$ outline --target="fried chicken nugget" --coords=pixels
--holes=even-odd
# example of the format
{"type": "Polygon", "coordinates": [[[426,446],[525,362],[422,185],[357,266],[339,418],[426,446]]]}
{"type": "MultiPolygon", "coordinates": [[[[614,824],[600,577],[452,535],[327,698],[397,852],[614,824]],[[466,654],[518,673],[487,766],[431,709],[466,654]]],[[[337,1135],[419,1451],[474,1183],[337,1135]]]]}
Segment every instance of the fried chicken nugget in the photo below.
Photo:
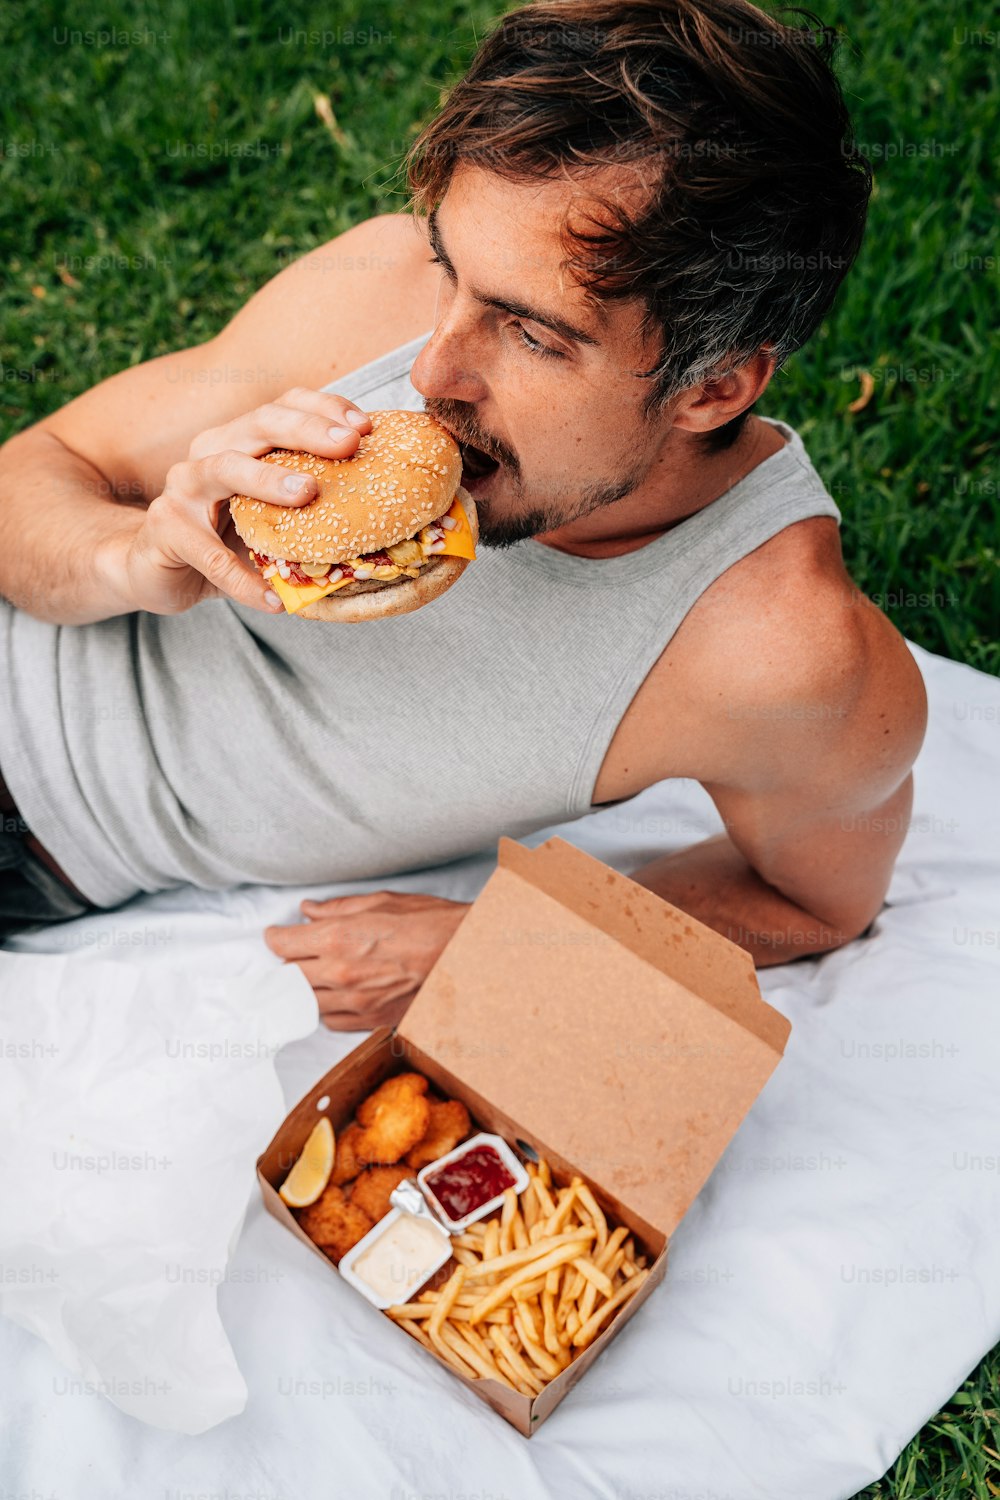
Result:
{"type": "Polygon", "coordinates": [[[364,1134],[363,1127],[355,1121],[337,1134],[334,1166],[330,1180],[333,1185],[341,1186],[359,1174],[367,1163],[360,1159],[358,1153],[361,1140],[364,1134]]]}
{"type": "Polygon", "coordinates": [[[304,1231],[320,1249],[336,1263],[373,1227],[373,1221],[361,1206],[348,1200],[340,1187],[330,1183],[317,1201],[297,1212],[298,1222],[304,1231]]]}
{"type": "Polygon", "coordinates": [[[471,1120],[467,1109],[459,1100],[433,1100],[429,1101],[430,1120],[427,1132],[408,1153],[405,1159],[411,1169],[418,1170],[432,1161],[454,1149],[471,1131],[471,1120]]]}
{"type": "Polygon", "coordinates": [[[350,1194],[350,1201],[357,1204],[372,1220],[376,1222],[391,1211],[390,1193],[402,1181],[413,1175],[412,1170],[404,1165],[379,1165],[368,1168],[358,1177],[350,1194]]]}
{"type": "Polygon", "coordinates": [[[428,1086],[426,1078],[416,1073],[403,1073],[388,1079],[361,1103],[357,1111],[357,1120],[364,1129],[356,1148],[359,1161],[371,1164],[394,1164],[426,1134],[430,1118],[429,1104],[424,1096],[428,1086]]]}

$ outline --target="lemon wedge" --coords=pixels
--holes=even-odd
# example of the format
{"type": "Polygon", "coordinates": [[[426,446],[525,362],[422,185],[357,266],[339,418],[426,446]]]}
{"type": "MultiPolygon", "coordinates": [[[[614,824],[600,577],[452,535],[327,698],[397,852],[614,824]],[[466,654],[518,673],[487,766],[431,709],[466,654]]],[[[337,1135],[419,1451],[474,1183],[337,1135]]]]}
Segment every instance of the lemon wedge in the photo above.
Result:
{"type": "Polygon", "coordinates": [[[279,1190],[279,1195],[286,1204],[292,1207],[304,1207],[313,1203],[320,1197],[328,1182],[333,1169],[335,1157],[335,1134],[329,1119],[324,1116],[312,1130],[300,1155],[279,1190]]]}

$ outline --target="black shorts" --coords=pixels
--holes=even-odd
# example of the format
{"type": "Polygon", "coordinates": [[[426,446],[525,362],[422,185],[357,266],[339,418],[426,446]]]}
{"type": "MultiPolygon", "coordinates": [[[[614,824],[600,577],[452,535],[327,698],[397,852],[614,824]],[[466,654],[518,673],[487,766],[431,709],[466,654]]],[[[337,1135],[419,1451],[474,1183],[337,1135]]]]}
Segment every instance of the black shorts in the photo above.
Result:
{"type": "Polygon", "coordinates": [[[27,826],[16,814],[2,816],[0,836],[0,944],[17,931],[72,919],[97,909],[72,891],[26,846],[27,826]]]}

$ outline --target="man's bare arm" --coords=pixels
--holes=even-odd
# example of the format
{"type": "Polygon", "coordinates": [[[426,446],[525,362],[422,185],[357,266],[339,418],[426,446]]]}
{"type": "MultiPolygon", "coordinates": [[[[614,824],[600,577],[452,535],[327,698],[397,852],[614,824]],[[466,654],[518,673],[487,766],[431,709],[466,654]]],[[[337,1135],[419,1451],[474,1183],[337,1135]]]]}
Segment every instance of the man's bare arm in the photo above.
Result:
{"type": "Polygon", "coordinates": [[[406,322],[407,297],[414,307],[409,323],[424,321],[412,283],[423,271],[423,247],[409,217],[392,215],[362,223],[288,268],[252,298],[216,340],[121,371],[0,448],[0,593],[28,612],[61,623],[84,623],[141,608],[170,613],[220,592],[257,609],[266,607],[262,582],[227,542],[224,500],[237,489],[280,503],[305,503],[312,495],[289,496],[279,489],[284,471],[258,461],[273,446],[308,447],[329,457],[347,457],[358,445],[355,431],[338,440],[328,435],[353,405],[313,389],[379,351],[371,320],[385,327],[386,348],[423,330],[406,322]],[[245,419],[251,410],[268,412],[254,423],[245,419]],[[274,405],[294,408],[293,419],[274,405]]]}
{"type": "Polygon", "coordinates": [[[236,492],[283,505],[305,504],[316,495],[316,479],[262,461],[262,455],[277,447],[301,448],[332,458],[349,457],[357,448],[359,433],[370,425],[369,417],[341,398],[295,387],[277,399],[194,437],[186,455],[168,469],[163,488],[147,506],[116,505],[108,496],[119,482],[44,430],[11,441],[0,455],[0,592],[20,609],[56,624],[85,624],[140,610],[163,614],[180,613],[206,598],[225,596],[252,609],[280,611],[280,601],[246,561],[229,516],[228,499],[236,492]]]}
{"type": "MultiPolygon", "coordinates": [[[[825,908],[834,914],[828,917],[793,900],[764,879],[727,833],[650,862],[631,874],[634,879],[750,952],[759,968],[837,949],[862,933],[880,909],[896,855],[906,833],[912,802],[912,777],[907,777],[895,794],[858,821],[875,831],[870,838],[859,832],[853,838],[852,866],[859,879],[851,900],[825,908]]],[[[815,828],[812,835],[817,856],[826,848],[822,829],[815,828]]]]}
{"type": "Polygon", "coordinates": [[[828,653],[804,668],[794,663],[776,678],[752,680],[745,719],[730,718],[725,752],[731,772],[725,780],[704,782],[726,825],[727,833],[685,850],[659,857],[634,872],[632,877],[748,950],[760,967],[838,948],[864,931],[881,908],[897,855],[906,835],[912,803],[912,765],[923,739],[927,703],[920,675],[901,637],[874,607],[864,604],[841,642],[839,654],[828,653]]]}

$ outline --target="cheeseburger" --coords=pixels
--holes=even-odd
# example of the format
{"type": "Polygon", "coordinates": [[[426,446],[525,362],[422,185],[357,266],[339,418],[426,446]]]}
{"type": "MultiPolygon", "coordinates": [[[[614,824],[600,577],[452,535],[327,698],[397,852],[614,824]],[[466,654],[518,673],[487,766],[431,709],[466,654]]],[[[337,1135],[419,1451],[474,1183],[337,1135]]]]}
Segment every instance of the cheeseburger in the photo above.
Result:
{"type": "Polygon", "coordinates": [[[318,497],[303,507],[286,507],[235,494],[229,502],[233,520],[254,564],[281,599],[287,612],[311,620],[354,622],[400,614],[419,608],[449,588],[474,558],[478,529],[475,502],[461,485],[461,451],[448,431],[427,414],[404,411],[372,411],[370,435],[362,435],[353,457],[337,460],[281,449],[265,454],[263,460],[317,478],[318,497]]]}

